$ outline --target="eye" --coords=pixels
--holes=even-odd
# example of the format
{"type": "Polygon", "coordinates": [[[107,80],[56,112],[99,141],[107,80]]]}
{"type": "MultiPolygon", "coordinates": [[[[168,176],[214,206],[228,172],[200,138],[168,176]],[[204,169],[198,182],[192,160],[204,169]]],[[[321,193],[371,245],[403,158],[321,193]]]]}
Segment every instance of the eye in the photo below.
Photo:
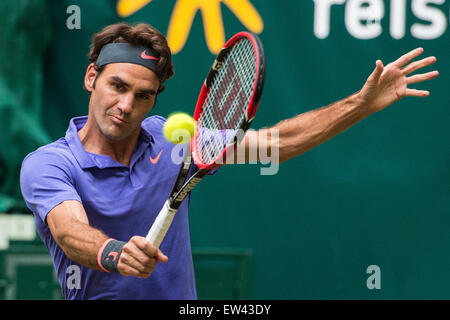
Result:
{"type": "Polygon", "coordinates": [[[151,98],[149,94],[139,93],[137,95],[136,93],[136,98],[140,100],[149,100],[151,98]]]}
{"type": "Polygon", "coordinates": [[[122,84],[113,82],[112,84],[111,82],[111,86],[118,91],[122,91],[124,90],[124,86],[122,84]]]}

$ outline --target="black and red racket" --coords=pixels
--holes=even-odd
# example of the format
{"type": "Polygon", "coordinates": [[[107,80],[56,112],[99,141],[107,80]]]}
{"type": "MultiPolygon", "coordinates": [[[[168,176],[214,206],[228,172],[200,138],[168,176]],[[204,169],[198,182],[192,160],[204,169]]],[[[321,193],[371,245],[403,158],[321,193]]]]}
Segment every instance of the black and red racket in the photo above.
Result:
{"type": "Polygon", "coordinates": [[[257,110],[262,92],[265,74],[265,60],[263,47],[259,38],[254,34],[247,32],[240,32],[229,39],[217,56],[203,84],[194,113],[194,119],[196,123],[195,133],[187,147],[183,161],[174,186],[169,197],[154,222],[146,237],[155,247],[159,247],[165,236],[180,205],[190,191],[209,173],[224,164],[228,152],[242,140],[244,132],[249,128],[257,110]],[[187,179],[192,160],[199,170],[187,179]]]}

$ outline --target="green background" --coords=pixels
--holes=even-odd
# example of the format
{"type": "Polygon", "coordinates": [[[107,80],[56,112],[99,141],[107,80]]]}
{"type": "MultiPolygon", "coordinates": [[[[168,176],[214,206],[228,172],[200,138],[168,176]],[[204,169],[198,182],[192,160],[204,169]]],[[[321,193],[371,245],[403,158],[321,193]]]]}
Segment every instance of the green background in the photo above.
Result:
{"type": "MultiPolygon", "coordinates": [[[[252,0],[264,22],[264,29],[260,36],[264,44],[267,64],[265,88],[253,128],[275,125],[280,120],[335,102],[359,90],[374,68],[376,59],[380,59],[386,64],[418,46],[425,48],[425,55],[437,56],[437,63],[423,71],[440,70],[440,78],[413,87],[432,91],[427,99],[405,98],[382,112],[373,115],[331,140],[299,157],[283,163],[275,176],[260,175],[261,165],[239,165],[222,168],[216,176],[200,183],[193,193],[190,210],[191,239],[193,248],[204,248],[251,250],[253,257],[251,273],[251,299],[450,299],[450,240],[449,225],[450,160],[449,139],[450,102],[448,97],[450,65],[449,58],[449,0],[437,6],[447,17],[447,31],[435,40],[419,40],[412,37],[409,29],[413,23],[428,23],[413,16],[409,0],[405,37],[397,41],[389,35],[389,1],[383,1],[386,5],[382,36],[369,40],[360,40],[351,36],[344,25],[345,5],[332,6],[330,34],[326,39],[317,39],[313,34],[314,4],[312,0],[284,1],[252,0]],[[381,290],[368,290],[366,268],[377,264],[381,270],[381,290]]],[[[0,110],[4,111],[1,120],[1,186],[3,211],[26,211],[20,196],[18,172],[22,158],[39,146],[63,136],[72,117],[87,114],[88,94],[82,89],[91,35],[105,26],[120,20],[115,11],[116,0],[13,0],[6,0],[0,4],[0,110]],[[81,8],[81,30],[68,30],[66,8],[74,3],[81,8]]],[[[158,104],[151,113],[166,116],[174,111],[192,112],[203,80],[214,58],[206,46],[201,15],[197,13],[187,42],[182,51],[173,57],[176,76],[167,82],[167,89],[158,99],[158,104]]],[[[148,22],[166,34],[175,0],[155,0],[125,20],[129,22],[148,22]]],[[[226,6],[222,5],[226,39],[245,28],[226,6]]]]}

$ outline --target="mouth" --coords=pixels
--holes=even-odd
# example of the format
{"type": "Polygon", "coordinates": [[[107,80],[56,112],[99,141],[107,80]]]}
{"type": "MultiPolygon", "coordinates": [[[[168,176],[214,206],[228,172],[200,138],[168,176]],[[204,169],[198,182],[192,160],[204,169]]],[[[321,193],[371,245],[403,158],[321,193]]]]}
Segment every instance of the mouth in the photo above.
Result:
{"type": "Polygon", "coordinates": [[[128,122],[123,119],[113,115],[109,115],[109,116],[114,123],[121,125],[125,124],[129,124],[129,122],[128,122]]]}

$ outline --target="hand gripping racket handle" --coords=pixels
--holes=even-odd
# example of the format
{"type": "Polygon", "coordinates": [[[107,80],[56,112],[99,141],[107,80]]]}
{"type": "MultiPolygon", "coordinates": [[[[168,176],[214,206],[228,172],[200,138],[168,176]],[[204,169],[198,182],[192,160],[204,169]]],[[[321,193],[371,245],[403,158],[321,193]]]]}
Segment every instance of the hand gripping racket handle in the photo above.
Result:
{"type": "Polygon", "coordinates": [[[159,247],[171,225],[173,219],[177,210],[170,207],[170,201],[168,200],[164,203],[163,207],[154,222],[146,237],[146,238],[151,244],[157,248],[159,247]]]}

